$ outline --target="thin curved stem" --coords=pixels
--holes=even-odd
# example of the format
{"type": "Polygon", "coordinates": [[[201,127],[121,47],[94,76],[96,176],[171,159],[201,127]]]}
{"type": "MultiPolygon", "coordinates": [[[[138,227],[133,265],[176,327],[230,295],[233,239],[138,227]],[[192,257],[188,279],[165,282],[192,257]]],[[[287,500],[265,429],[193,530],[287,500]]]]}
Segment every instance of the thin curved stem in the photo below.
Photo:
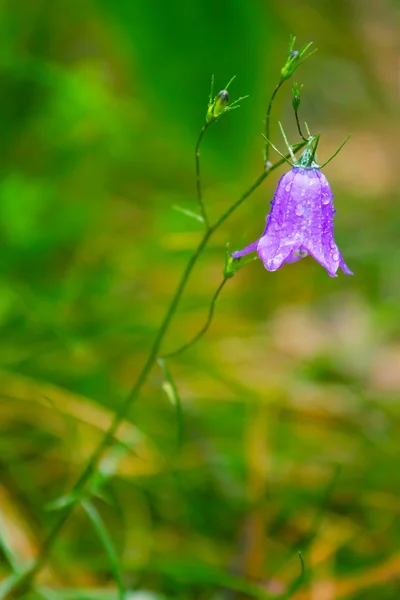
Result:
{"type": "Polygon", "coordinates": [[[288,590],[282,597],[281,595],[281,600],[290,600],[301,586],[303,584],[305,577],[305,566],[303,557],[301,552],[298,550],[297,554],[299,558],[301,571],[297,578],[293,581],[288,590]]]}
{"type": "Polygon", "coordinates": [[[180,354],[196,343],[207,331],[212,321],[215,309],[215,305],[221,291],[228,280],[227,278],[224,278],[220,284],[215,292],[210,305],[208,317],[205,324],[201,329],[190,341],[179,348],[173,352],[167,354],[162,357],[164,359],[170,358],[176,356],[180,354]]]}
{"type": "Polygon", "coordinates": [[[298,131],[301,138],[306,142],[309,141],[304,136],[301,129],[299,118],[297,109],[294,109],[296,122],[298,131]]]}
{"type": "Polygon", "coordinates": [[[208,127],[213,121],[209,121],[204,124],[202,128],[198,139],[196,145],[195,151],[196,173],[196,179],[197,197],[200,210],[203,219],[207,229],[210,229],[210,224],[202,197],[201,181],[200,168],[200,148],[201,142],[206,131],[208,127]]]}
{"type": "MultiPolygon", "coordinates": [[[[262,173],[244,194],[221,215],[214,224],[208,228],[198,246],[188,261],[165,316],[154,341],[147,359],[134,384],[123,402],[120,406],[103,438],[93,452],[83,472],[73,488],[71,495],[71,502],[65,506],[56,522],[43,544],[40,555],[29,569],[15,576],[0,589],[0,600],[9,600],[21,591],[27,589],[35,576],[44,566],[63,526],[75,508],[82,500],[84,488],[95,471],[104,451],[112,440],[120,424],[126,417],[132,404],[145,382],[158,356],[159,350],[192,271],[211,236],[246,199],[257,189],[270,173],[280,167],[286,161],[282,159],[273,165],[269,170],[262,173]]],[[[305,143],[297,145],[296,151],[304,147],[305,143]]]]}
{"type": "MultiPolygon", "coordinates": [[[[268,106],[266,115],[265,124],[265,138],[269,139],[270,135],[270,119],[271,111],[274,99],[280,88],[284,82],[284,80],[280,80],[271,96],[268,106]]],[[[267,165],[269,158],[269,145],[270,144],[266,143],[264,154],[264,160],[265,168],[268,169],[267,165]]]]}

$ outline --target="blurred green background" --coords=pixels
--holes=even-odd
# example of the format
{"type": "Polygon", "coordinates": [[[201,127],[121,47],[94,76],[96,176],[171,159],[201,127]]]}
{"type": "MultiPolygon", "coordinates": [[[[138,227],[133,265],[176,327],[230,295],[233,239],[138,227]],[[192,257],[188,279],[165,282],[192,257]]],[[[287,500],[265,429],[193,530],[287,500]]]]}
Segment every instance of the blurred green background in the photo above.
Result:
{"type": "MultiPolygon", "coordinates": [[[[10,574],[10,555],[19,568],[34,558],[58,514],[47,509],[48,503],[69,492],[143,364],[184,267],[202,235],[202,225],[172,209],[177,204],[196,211],[194,148],[206,111],[211,74],[215,74],[216,92],[235,74],[231,98],[249,94],[240,107],[210,128],[201,147],[204,199],[213,221],[235,201],[262,172],[264,112],[285,58],[289,34],[296,34],[298,47],[311,40],[319,50],[294,76],[304,86],[301,115],[321,135],[320,160],[326,160],[350,132],[351,141],[325,171],[336,196],[336,239],[355,277],[332,278],[311,258],[269,274],[258,260],[239,272],[223,289],[211,328],[198,345],[167,363],[179,390],[183,410],[184,442],[178,454],[176,413],[163,389],[163,373],[155,366],[119,435],[133,447],[127,454],[112,449],[101,466],[113,474],[95,505],[113,539],[127,588],[140,600],[157,598],[231,600],[245,598],[245,581],[270,597],[284,597],[300,570],[296,550],[303,550],[307,576],[295,599],[387,600],[400,598],[400,451],[400,317],[398,162],[398,100],[396,8],[392,1],[330,0],[198,0],[187,2],[176,0],[2,0],[0,26],[0,268],[0,581],[10,574]]],[[[226,240],[238,248],[259,236],[281,168],[214,235],[194,273],[165,342],[167,352],[186,342],[204,323],[212,295],[221,280],[226,240]]],[[[30,599],[117,598],[110,563],[84,511],[78,508],[66,525],[30,599]]],[[[282,148],[276,120],[282,120],[291,140],[298,141],[290,101],[290,84],[286,84],[273,107],[272,139],[282,148]]]]}

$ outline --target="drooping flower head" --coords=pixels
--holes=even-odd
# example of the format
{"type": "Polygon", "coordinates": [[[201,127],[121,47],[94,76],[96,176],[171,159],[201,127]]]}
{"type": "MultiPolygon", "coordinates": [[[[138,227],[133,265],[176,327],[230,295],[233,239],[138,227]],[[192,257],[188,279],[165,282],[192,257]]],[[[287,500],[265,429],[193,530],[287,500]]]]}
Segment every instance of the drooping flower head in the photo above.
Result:
{"type": "Polygon", "coordinates": [[[296,262],[309,254],[323,266],[331,277],[335,277],[339,267],[347,274],[353,274],[344,262],[338,247],[334,241],[333,226],[333,219],[335,212],[332,193],[328,182],[315,161],[315,153],[319,138],[313,137],[292,169],[281,177],[272,201],[270,212],[266,219],[266,227],[261,237],[242,250],[231,254],[235,259],[256,250],[266,269],[272,271],[279,269],[285,262],[290,263],[296,262]]]}

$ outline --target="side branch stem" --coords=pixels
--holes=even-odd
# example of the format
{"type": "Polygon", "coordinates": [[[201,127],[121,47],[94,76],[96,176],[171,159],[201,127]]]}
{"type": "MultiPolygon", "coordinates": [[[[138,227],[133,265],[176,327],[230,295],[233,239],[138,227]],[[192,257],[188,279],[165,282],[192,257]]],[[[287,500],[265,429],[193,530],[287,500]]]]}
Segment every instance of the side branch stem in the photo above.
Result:
{"type": "MultiPolygon", "coordinates": [[[[266,115],[265,124],[265,137],[270,140],[270,119],[271,111],[274,99],[280,88],[284,82],[284,80],[280,80],[271,96],[268,106],[266,115]]],[[[268,167],[267,165],[269,158],[269,145],[270,144],[266,143],[264,155],[265,163],[265,168],[267,171],[268,167]]]]}
{"type": "Polygon", "coordinates": [[[206,131],[208,127],[212,121],[205,123],[202,128],[198,139],[196,145],[195,151],[196,173],[196,177],[197,197],[200,210],[203,220],[208,231],[210,228],[210,224],[202,197],[201,181],[200,168],[200,148],[201,142],[206,131]]]}
{"type": "Polygon", "coordinates": [[[307,138],[305,138],[302,132],[299,119],[298,112],[295,108],[294,113],[295,111],[295,117],[298,131],[301,138],[306,142],[308,141],[307,138]]]}
{"type": "Polygon", "coordinates": [[[207,331],[212,321],[215,308],[215,305],[221,291],[228,280],[227,278],[224,278],[220,284],[215,292],[210,305],[208,317],[205,324],[201,329],[190,341],[179,348],[175,351],[165,355],[161,358],[167,359],[176,356],[180,354],[196,343],[207,331]]]}

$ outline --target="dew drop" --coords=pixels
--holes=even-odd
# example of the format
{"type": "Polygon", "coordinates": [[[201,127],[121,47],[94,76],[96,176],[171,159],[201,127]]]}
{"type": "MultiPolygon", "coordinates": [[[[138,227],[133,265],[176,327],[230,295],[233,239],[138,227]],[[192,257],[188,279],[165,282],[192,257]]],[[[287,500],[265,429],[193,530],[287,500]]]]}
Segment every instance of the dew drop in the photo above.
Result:
{"type": "Polygon", "coordinates": [[[285,191],[288,192],[289,192],[291,188],[290,184],[287,184],[285,187],[285,191]]]}
{"type": "Polygon", "coordinates": [[[332,255],[332,258],[335,262],[339,260],[339,254],[336,252],[335,251],[332,255]]]}
{"type": "Polygon", "coordinates": [[[331,200],[330,195],[324,192],[322,195],[321,200],[323,205],[325,205],[329,204],[330,200],[331,200]]]}
{"type": "Polygon", "coordinates": [[[304,213],[304,207],[300,204],[299,204],[296,206],[295,213],[297,216],[302,216],[304,213]]]}

